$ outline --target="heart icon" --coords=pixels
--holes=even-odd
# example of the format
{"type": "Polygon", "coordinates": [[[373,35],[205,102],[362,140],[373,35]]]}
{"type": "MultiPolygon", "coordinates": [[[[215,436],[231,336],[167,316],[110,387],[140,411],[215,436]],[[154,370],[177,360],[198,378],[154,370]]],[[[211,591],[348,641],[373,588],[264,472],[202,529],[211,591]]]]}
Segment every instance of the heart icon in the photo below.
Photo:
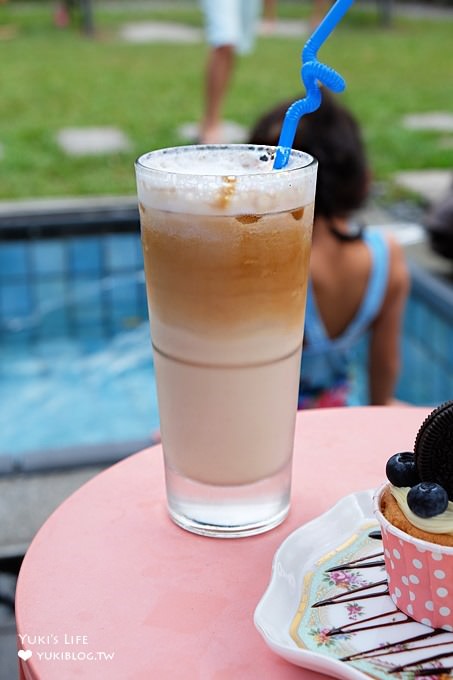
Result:
{"type": "Polygon", "coordinates": [[[31,650],[19,650],[18,653],[18,657],[25,661],[26,661],[31,658],[31,657],[33,653],[31,650]]]}

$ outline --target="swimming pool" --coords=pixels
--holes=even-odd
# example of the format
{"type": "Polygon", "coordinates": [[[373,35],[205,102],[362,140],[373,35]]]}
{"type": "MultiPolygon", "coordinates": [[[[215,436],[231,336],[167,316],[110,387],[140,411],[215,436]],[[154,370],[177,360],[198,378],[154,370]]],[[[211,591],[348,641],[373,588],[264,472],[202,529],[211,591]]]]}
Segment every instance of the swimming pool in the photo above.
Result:
{"type": "MultiPolygon", "coordinates": [[[[24,459],[43,459],[55,450],[76,459],[79,451],[113,447],[119,454],[138,450],[139,444],[152,441],[159,422],[147,313],[138,218],[132,207],[121,220],[106,220],[105,215],[93,216],[62,226],[47,216],[39,228],[32,224],[25,229],[14,223],[0,233],[0,472],[20,468],[24,459]]],[[[453,308],[451,292],[442,289],[421,270],[415,266],[412,270],[412,290],[404,321],[402,372],[397,391],[397,398],[414,404],[434,405],[453,397],[453,308]]],[[[363,344],[357,357],[358,397],[364,404],[366,350],[363,344]]]]}
{"type": "Polygon", "coordinates": [[[52,448],[67,448],[137,440],[152,441],[159,426],[155,384],[151,353],[148,322],[133,329],[121,332],[99,344],[99,339],[86,336],[75,338],[54,337],[34,343],[31,347],[24,343],[2,346],[0,364],[0,400],[2,407],[0,414],[0,453],[13,455],[52,448]]]}

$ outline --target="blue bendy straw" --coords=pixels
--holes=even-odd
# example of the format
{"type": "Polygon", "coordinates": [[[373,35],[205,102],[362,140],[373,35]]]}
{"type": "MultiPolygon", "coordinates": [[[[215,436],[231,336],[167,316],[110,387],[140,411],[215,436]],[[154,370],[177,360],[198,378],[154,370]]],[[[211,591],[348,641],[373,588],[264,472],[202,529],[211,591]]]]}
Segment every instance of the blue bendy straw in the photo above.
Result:
{"type": "Polygon", "coordinates": [[[286,112],[280,136],[273,169],[282,169],[288,163],[298,123],[301,117],[318,109],[321,103],[321,91],[318,81],[335,92],[340,92],[345,89],[346,83],[340,74],[330,67],[318,61],[317,56],[318,51],[351,6],[355,0],[337,0],[319,25],[307,41],[302,52],[302,64],[301,75],[306,91],[306,97],[293,103],[286,112]]]}

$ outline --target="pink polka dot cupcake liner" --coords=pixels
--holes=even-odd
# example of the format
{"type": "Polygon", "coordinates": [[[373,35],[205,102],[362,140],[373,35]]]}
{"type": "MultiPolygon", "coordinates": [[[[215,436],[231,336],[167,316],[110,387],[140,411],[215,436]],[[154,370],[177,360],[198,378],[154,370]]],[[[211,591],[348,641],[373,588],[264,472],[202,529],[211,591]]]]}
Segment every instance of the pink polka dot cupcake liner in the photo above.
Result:
{"type": "Polygon", "coordinates": [[[381,512],[381,498],[385,485],[374,496],[374,511],[381,528],[385,564],[388,578],[389,594],[397,608],[415,620],[430,627],[453,631],[453,547],[443,546],[412,537],[391,524],[381,512]]]}

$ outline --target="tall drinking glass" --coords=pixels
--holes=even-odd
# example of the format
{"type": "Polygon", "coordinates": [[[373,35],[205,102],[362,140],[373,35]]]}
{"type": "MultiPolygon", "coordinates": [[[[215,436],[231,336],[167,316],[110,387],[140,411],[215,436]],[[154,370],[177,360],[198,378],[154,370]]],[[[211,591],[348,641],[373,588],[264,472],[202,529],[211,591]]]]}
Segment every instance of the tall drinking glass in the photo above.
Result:
{"type": "Polygon", "coordinates": [[[187,530],[204,535],[230,537],[258,534],[280,524],[289,511],[292,457],[317,168],[317,162],[305,153],[294,150],[284,170],[272,170],[275,148],[241,145],[176,147],[146,153],[135,162],[145,270],[166,477],[168,510],[173,520],[187,530]]]}

